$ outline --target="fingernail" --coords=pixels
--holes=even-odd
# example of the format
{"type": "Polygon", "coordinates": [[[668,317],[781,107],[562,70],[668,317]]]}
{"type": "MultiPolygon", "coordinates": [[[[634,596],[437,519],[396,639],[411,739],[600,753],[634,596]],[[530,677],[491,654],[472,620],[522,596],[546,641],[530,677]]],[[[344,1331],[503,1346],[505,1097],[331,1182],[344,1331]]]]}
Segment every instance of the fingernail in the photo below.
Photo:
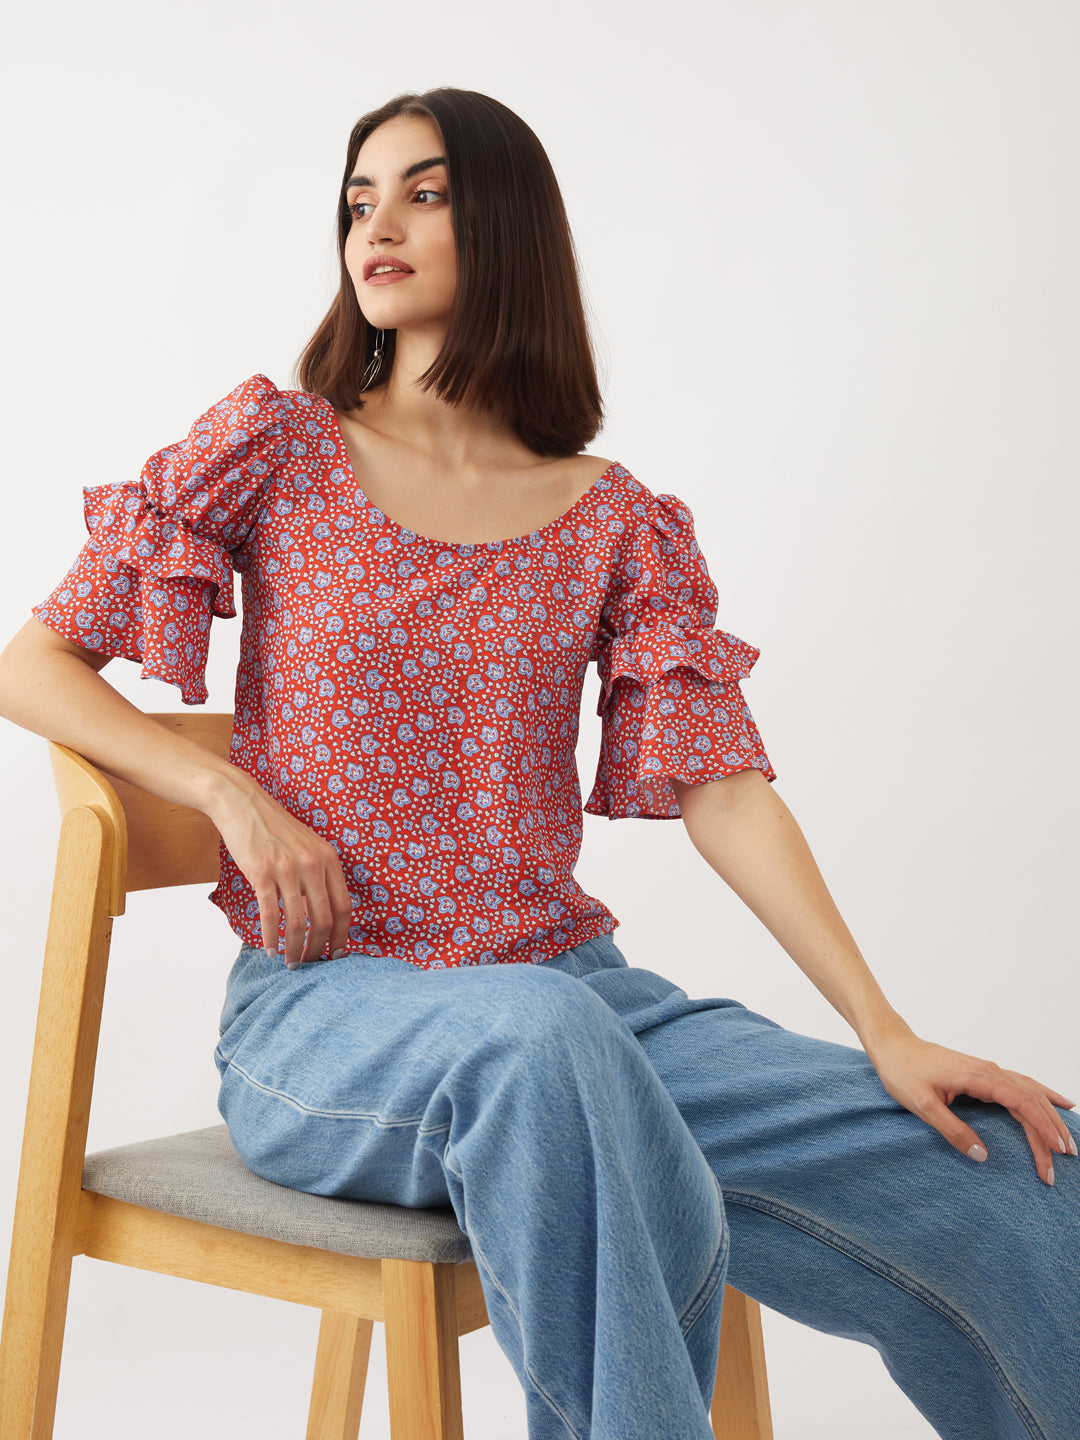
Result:
{"type": "Polygon", "coordinates": [[[1055,1175],[1053,1165],[1051,1164],[1048,1170],[1047,1179],[1047,1183],[1052,1187],[1055,1183],[1055,1175]]]}
{"type": "Polygon", "coordinates": [[[299,968],[300,961],[290,961],[286,960],[285,965],[287,969],[292,970],[299,968]]]}
{"type": "Polygon", "coordinates": [[[1056,1139],[1057,1147],[1061,1153],[1068,1153],[1066,1145],[1063,1139],[1059,1135],[1056,1139]]]}
{"type": "Polygon", "coordinates": [[[1074,1137],[1070,1134],[1068,1142],[1068,1146],[1070,1153],[1074,1156],[1078,1155],[1077,1145],[1074,1137]]]}
{"type": "Polygon", "coordinates": [[[969,1149],[967,1153],[969,1157],[978,1162],[984,1162],[987,1158],[987,1150],[980,1144],[976,1143],[969,1149]]]}
{"type": "Polygon", "coordinates": [[[345,953],[344,949],[338,949],[332,953],[332,959],[336,960],[344,957],[345,953]]]}

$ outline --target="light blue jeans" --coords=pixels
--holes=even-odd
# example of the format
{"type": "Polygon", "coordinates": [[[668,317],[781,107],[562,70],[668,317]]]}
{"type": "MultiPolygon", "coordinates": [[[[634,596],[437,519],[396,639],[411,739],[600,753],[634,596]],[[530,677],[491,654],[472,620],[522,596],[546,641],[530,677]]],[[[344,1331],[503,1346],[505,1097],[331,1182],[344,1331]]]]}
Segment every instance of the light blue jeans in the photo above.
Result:
{"type": "MultiPolygon", "coordinates": [[[[608,935],[545,962],[425,970],[396,959],[356,956],[286,970],[281,958],[244,946],[229,976],[216,1059],[221,1076],[220,1108],[237,1151],[251,1170],[301,1191],[422,1207],[451,1206],[471,1241],[494,1334],[525,1389],[530,1440],[712,1440],[709,1420],[725,1280],[763,1304],[816,1328],[872,1344],[904,1392],[946,1440],[1075,1440],[1080,1433],[1080,1160],[1061,1156],[1052,1189],[1039,1180],[1023,1129],[1003,1108],[962,1097],[954,1105],[987,1142],[990,1159],[976,1165],[889,1096],[863,1051],[791,1032],[731,999],[694,999],[658,973],[632,966],[608,935]]],[[[1072,1112],[1060,1112],[1079,1141],[1080,1125],[1072,1112]]]]}

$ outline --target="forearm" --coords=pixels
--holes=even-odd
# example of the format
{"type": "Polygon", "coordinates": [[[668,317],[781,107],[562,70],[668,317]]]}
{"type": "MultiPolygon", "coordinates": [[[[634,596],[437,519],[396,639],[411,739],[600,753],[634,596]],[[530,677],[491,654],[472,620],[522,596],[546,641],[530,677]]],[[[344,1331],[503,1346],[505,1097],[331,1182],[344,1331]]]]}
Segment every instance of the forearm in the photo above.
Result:
{"type": "Polygon", "coordinates": [[[862,956],[828,890],[800,828],[784,802],[760,772],[751,769],[698,787],[672,780],[688,834],[698,851],[764,925],[836,1010],[848,1021],[869,1053],[880,1034],[910,1029],[889,1003],[862,956]]]}
{"type": "Polygon", "coordinates": [[[105,661],[63,639],[33,620],[16,635],[0,656],[0,715],[37,734],[71,748],[113,774],[163,798],[211,813],[228,793],[253,781],[219,756],[158,724],[124,698],[97,671],[105,661]]]}

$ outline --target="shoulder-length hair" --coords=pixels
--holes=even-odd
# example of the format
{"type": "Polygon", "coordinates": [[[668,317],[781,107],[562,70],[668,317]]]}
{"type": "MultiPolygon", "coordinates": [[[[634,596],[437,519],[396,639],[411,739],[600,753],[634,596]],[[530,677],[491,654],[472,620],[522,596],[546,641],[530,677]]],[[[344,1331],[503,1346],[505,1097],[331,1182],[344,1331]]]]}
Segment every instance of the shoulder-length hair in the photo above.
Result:
{"type": "MultiPolygon", "coordinates": [[[[345,242],[353,219],[346,205],[346,186],[363,142],[381,123],[399,115],[428,117],[442,134],[457,258],[457,288],[443,347],[418,383],[448,403],[502,414],[528,448],[543,457],[574,455],[595,438],[602,424],[603,408],[582,298],[577,257],[561,193],[549,158],[531,128],[505,105],[476,91],[443,88],[403,94],[363,116],[352,129],[338,204],[339,289],[331,307],[300,356],[293,373],[303,390],[321,395],[340,411],[362,410],[361,380],[372,358],[377,331],[364,320],[345,261],[345,242]]],[[[383,365],[386,376],[393,364],[395,331],[385,331],[383,365]]]]}

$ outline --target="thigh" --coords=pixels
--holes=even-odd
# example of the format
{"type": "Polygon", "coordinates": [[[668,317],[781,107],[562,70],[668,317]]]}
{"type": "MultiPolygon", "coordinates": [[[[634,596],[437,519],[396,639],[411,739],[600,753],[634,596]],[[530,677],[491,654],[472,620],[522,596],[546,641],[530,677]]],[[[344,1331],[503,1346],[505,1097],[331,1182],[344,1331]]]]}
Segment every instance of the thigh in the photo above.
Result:
{"type": "MultiPolygon", "coordinates": [[[[737,1003],[687,1000],[681,1012],[637,1033],[642,1046],[718,1176],[725,1194],[746,1204],[789,1208],[804,1217],[808,1226],[838,1224],[855,1240],[898,1266],[918,1254],[935,1270],[981,1271],[990,1257],[991,1236],[1003,1249],[1024,1251],[1045,1227],[1056,1228],[1060,1237],[1052,1246],[1064,1261],[1080,1218],[1080,1168],[1061,1156],[1053,1188],[1040,1179],[1023,1129],[1003,1107],[960,1095],[951,1108],[969,1122],[988,1146],[989,1160],[979,1165],[957,1151],[935,1130],[892,1099],[863,1049],[800,1035],[737,1003]]],[[[1059,1112],[1076,1135],[1080,1126],[1071,1112],[1059,1112]]]]}
{"type": "Polygon", "coordinates": [[[219,1107],[241,1160],[268,1179],[306,1191],[422,1206],[450,1203],[442,1162],[455,1117],[459,1128],[505,1096],[505,1113],[517,1127],[517,1143],[545,1144],[544,1124],[557,1110],[554,1087],[578,1089],[578,1074],[591,1094],[627,1084],[654,1089],[653,1102],[670,1126],[685,1127],[629,1030],[578,978],[582,956],[593,956],[591,941],[545,965],[522,963],[426,969],[389,957],[351,956],[287,971],[279,958],[245,946],[229,977],[215,1058],[221,1078],[219,1107]]]}
{"type": "MultiPolygon", "coordinates": [[[[988,1161],[975,1164],[890,1096],[863,1050],[795,1033],[732,1000],[694,998],[653,972],[630,972],[630,1003],[620,1007],[722,1186],[731,1239],[728,1281],[771,1307],[823,1330],[864,1340],[882,1350],[889,1364],[904,1344],[944,1355],[944,1336],[963,1337],[962,1350],[990,1366],[1010,1394],[1017,1375],[1030,1393],[1049,1365],[1062,1383],[1077,1372],[1080,1307],[1072,1278],[1080,1245],[1080,1161],[1062,1155],[1053,1188],[1040,1179],[1023,1129],[1003,1107],[960,1096],[951,1107],[972,1125],[989,1149],[988,1161]]],[[[619,976],[598,975],[594,984],[620,1006],[619,976]]],[[[1072,1112],[1059,1112],[1079,1141],[1080,1125],[1072,1112]]]]}
{"type": "MultiPolygon", "coordinates": [[[[937,1132],[891,1097],[863,1049],[797,1033],[727,997],[694,998],[658,973],[624,964],[622,969],[609,968],[582,976],[586,984],[609,1004],[634,1033],[728,1195],[798,1206],[811,1222],[842,1216],[846,1227],[882,1248],[894,1242],[906,1254],[914,1245],[928,1251],[937,1235],[947,1235],[946,1251],[953,1264],[965,1258],[956,1251],[955,1222],[961,1215],[993,1220],[994,1228],[1017,1239],[1046,1220],[1064,1233],[1057,1251],[1064,1259],[1080,1218],[1080,1161],[1060,1156],[1054,1188],[1039,1179],[1024,1130],[1003,1107],[960,1095],[952,1106],[984,1138],[990,1157],[981,1165],[960,1154],[937,1132]]],[[[1080,1133],[1076,1112],[1058,1110],[1075,1137],[1080,1133]]],[[[970,1241],[985,1260],[985,1247],[970,1241]]]]}

